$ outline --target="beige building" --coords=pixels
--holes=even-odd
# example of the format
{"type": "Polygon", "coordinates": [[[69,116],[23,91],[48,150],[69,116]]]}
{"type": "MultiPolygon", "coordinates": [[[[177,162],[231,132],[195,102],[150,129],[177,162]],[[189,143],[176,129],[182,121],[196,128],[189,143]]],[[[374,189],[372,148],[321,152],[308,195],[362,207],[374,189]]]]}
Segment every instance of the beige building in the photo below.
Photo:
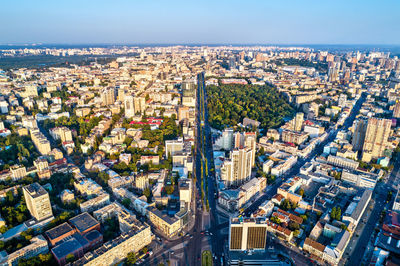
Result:
{"type": "Polygon", "coordinates": [[[72,265],[88,265],[92,266],[103,265],[115,265],[127,257],[128,253],[132,252],[135,253],[139,252],[142,248],[150,244],[152,240],[152,233],[149,225],[143,224],[136,219],[132,218],[134,223],[132,223],[132,229],[127,232],[123,232],[120,236],[110,241],[105,243],[97,249],[91,252],[86,253],[82,258],[72,263],[72,265]]]}
{"type": "Polygon", "coordinates": [[[308,133],[299,132],[297,131],[283,130],[281,137],[282,142],[289,143],[293,143],[297,145],[299,145],[305,142],[307,139],[309,135],[308,133]]]}
{"type": "Polygon", "coordinates": [[[230,152],[230,158],[225,160],[221,168],[221,179],[225,182],[227,186],[239,186],[244,183],[249,179],[251,175],[252,163],[252,154],[253,150],[250,148],[237,148],[230,152]]]}
{"type": "Polygon", "coordinates": [[[31,130],[30,135],[31,133],[31,138],[35,146],[42,155],[47,155],[51,152],[51,148],[50,143],[44,135],[37,129],[35,130],[31,130]]]}
{"type": "Polygon", "coordinates": [[[124,102],[125,114],[126,117],[130,118],[134,116],[135,116],[135,114],[134,97],[131,95],[126,95],[123,101],[124,102]]]}
{"type": "Polygon", "coordinates": [[[304,113],[300,112],[298,112],[295,117],[292,121],[293,125],[293,130],[296,131],[300,131],[302,130],[302,126],[304,121],[304,113]]]}
{"type": "Polygon", "coordinates": [[[146,102],[144,97],[135,97],[134,100],[134,108],[135,112],[144,113],[144,112],[146,109],[146,102]]]}
{"type": "Polygon", "coordinates": [[[22,165],[14,165],[10,167],[10,169],[13,181],[14,180],[18,180],[25,177],[27,175],[26,171],[26,167],[22,165]]]}
{"type": "Polygon", "coordinates": [[[184,142],[182,138],[181,138],[177,140],[169,140],[165,141],[165,155],[167,159],[169,156],[173,156],[178,153],[182,153],[184,149],[184,142]]]}
{"type": "Polygon", "coordinates": [[[244,146],[251,149],[252,158],[251,159],[251,167],[254,167],[255,163],[256,152],[256,148],[257,136],[256,132],[247,132],[245,133],[244,134],[244,146]]]}
{"type": "Polygon", "coordinates": [[[192,192],[192,180],[190,179],[181,179],[178,181],[179,185],[179,189],[180,199],[181,203],[183,201],[186,203],[190,204],[191,200],[192,192]]]}
{"type": "Polygon", "coordinates": [[[145,190],[144,189],[149,187],[149,179],[147,174],[145,174],[141,173],[143,174],[138,174],[135,178],[135,187],[141,190],[145,190]]]}
{"type": "Polygon", "coordinates": [[[101,94],[101,103],[103,106],[107,106],[112,105],[115,103],[116,99],[116,93],[115,88],[111,87],[112,88],[107,88],[102,91],[101,94]]]}
{"type": "Polygon", "coordinates": [[[27,207],[33,217],[38,221],[44,220],[53,216],[49,195],[45,189],[36,182],[27,186],[23,187],[23,192],[27,207]]]}
{"type": "Polygon", "coordinates": [[[397,101],[394,108],[393,113],[393,117],[396,118],[400,118],[400,101],[397,101]]]}
{"type": "Polygon", "coordinates": [[[37,256],[37,255],[46,253],[49,251],[48,247],[48,243],[45,238],[41,235],[36,236],[31,239],[31,244],[28,245],[14,252],[7,256],[6,256],[4,260],[0,260],[0,265],[7,265],[11,266],[14,265],[18,265],[18,260],[24,258],[26,259],[37,256]]]}
{"type": "Polygon", "coordinates": [[[149,218],[152,224],[166,236],[171,237],[175,235],[180,231],[181,227],[181,221],[175,217],[171,217],[157,209],[158,208],[152,208],[149,212],[149,218]]]}
{"type": "Polygon", "coordinates": [[[362,160],[366,162],[370,162],[372,158],[378,158],[383,156],[384,152],[388,145],[388,139],[390,135],[390,132],[392,121],[388,119],[372,118],[368,119],[368,124],[364,142],[363,149],[363,153],[362,160]]]}
{"type": "Polygon", "coordinates": [[[69,141],[73,141],[72,135],[72,131],[69,128],[65,127],[57,127],[49,130],[50,134],[53,138],[57,140],[60,139],[62,143],[63,142],[69,141]]]}

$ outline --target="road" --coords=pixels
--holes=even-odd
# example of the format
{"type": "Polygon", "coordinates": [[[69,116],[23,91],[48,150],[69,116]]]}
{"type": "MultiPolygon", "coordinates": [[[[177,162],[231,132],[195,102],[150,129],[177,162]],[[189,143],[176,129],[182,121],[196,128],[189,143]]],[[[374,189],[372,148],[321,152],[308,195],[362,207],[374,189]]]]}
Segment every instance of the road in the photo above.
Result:
{"type": "MultiPolygon", "coordinates": [[[[380,215],[386,206],[391,206],[391,204],[386,204],[387,194],[392,188],[392,185],[394,181],[400,177],[400,155],[398,155],[395,161],[394,169],[389,176],[389,178],[385,181],[377,183],[372,198],[374,202],[370,204],[373,208],[370,214],[368,209],[365,212],[360,223],[357,227],[352,239],[345,251],[342,263],[348,265],[356,265],[360,260],[360,254],[364,254],[368,246],[370,239],[373,234],[379,220],[380,215]],[[366,220],[365,224],[362,222],[366,220]]],[[[375,239],[376,235],[373,236],[375,239]]]]}

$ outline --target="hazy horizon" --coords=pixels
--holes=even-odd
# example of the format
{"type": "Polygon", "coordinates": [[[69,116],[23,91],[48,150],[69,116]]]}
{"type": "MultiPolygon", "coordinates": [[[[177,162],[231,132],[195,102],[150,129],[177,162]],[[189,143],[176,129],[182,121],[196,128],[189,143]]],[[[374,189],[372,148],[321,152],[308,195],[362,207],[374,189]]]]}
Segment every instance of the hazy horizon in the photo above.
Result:
{"type": "Polygon", "coordinates": [[[106,0],[90,1],[81,1],[73,0],[66,2],[43,0],[33,1],[22,0],[4,2],[0,11],[0,22],[3,26],[0,30],[0,45],[37,43],[48,44],[118,44],[122,45],[141,44],[185,44],[192,45],[196,44],[261,45],[400,45],[400,30],[397,19],[400,8],[400,2],[395,0],[382,1],[348,1],[340,0],[332,2],[312,0],[297,1],[291,0],[283,2],[250,0],[245,3],[237,0],[229,1],[225,0],[217,1],[206,0],[201,2],[156,0],[150,1],[136,1],[120,0],[111,2],[106,0]]]}

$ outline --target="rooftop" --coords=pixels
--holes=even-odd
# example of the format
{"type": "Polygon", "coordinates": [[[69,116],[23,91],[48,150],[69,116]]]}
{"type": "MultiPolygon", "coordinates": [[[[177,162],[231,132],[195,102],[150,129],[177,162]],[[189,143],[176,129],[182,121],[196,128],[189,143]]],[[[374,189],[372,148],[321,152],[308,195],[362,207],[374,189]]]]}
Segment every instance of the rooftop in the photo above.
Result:
{"type": "Polygon", "coordinates": [[[40,184],[36,182],[31,184],[24,186],[24,188],[30,195],[30,196],[34,198],[47,194],[47,192],[40,184]]]}
{"type": "Polygon", "coordinates": [[[45,236],[46,235],[48,239],[52,240],[57,238],[69,232],[75,230],[66,222],[49,230],[45,232],[45,236]]]}
{"type": "Polygon", "coordinates": [[[99,222],[88,213],[86,212],[83,213],[78,215],[70,219],[69,221],[78,231],[83,232],[90,228],[91,228],[99,224],[99,222]]]}
{"type": "Polygon", "coordinates": [[[69,254],[74,253],[75,250],[82,248],[81,243],[80,245],[79,241],[74,238],[72,238],[68,240],[53,248],[52,251],[55,257],[59,259],[60,259],[68,255],[69,254]]]}

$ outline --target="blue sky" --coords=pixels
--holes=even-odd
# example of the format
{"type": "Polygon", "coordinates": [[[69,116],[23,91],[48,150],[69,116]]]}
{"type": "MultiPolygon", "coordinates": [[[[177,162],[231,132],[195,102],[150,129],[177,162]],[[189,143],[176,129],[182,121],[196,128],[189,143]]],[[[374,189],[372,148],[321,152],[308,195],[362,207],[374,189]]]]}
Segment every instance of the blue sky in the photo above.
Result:
{"type": "Polygon", "coordinates": [[[76,44],[99,43],[124,43],[128,44],[151,43],[192,43],[215,44],[223,43],[240,44],[400,44],[400,0],[345,0],[249,0],[179,1],[157,0],[63,0],[2,0],[0,10],[0,44],[45,43],[76,44]]]}

